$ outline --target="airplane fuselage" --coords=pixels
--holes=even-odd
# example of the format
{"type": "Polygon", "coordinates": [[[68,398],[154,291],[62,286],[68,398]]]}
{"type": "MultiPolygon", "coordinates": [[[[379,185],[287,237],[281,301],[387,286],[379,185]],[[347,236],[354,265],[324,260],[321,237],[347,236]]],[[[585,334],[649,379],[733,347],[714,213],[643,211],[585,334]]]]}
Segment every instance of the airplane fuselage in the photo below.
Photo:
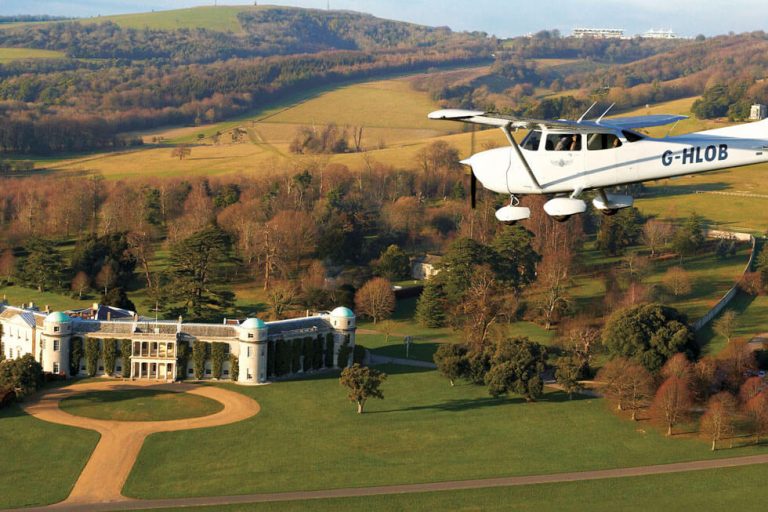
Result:
{"type": "Polygon", "coordinates": [[[768,126],[762,122],[672,137],[656,138],[644,136],[625,130],[607,130],[601,133],[588,133],[578,134],[564,130],[538,130],[538,141],[527,143],[531,135],[521,144],[520,153],[528,164],[540,186],[536,186],[524,169],[524,164],[513,147],[498,148],[476,154],[467,161],[484,187],[502,194],[558,194],[584,190],[610,188],[614,186],[744,166],[768,161],[768,126]],[[567,148],[554,142],[577,136],[567,148]]]}

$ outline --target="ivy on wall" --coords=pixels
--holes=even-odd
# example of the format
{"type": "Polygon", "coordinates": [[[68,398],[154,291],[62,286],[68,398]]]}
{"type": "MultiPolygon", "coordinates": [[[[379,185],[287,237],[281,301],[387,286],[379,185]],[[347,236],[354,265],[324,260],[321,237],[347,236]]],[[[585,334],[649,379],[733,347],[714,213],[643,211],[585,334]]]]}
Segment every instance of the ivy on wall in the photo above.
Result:
{"type": "Polygon", "coordinates": [[[267,343],[267,375],[271,377],[271,376],[276,375],[276,343],[273,339],[267,343]]]}
{"type": "Polygon", "coordinates": [[[331,333],[327,333],[325,341],[325,357],[324,359],[325,367],[330,368],[334,368],[334,335],[331,333]]]}
{"type": "Polygon", "coordinates": [[[96,375],[98,368],[98,361],[100,354],[100,340],[92,338],[87,338],[85,345],[85,352],[86,372],[89,377],[93,377],[96,375]]]}
{"type": "Polygon", "coordinates": [[[353,349],[353,363],[356,364],[362,365],[364,361],[365,357],[365,348],[361,345],[356,344],[353,349]]]}
{"type": "Polygon", "coordinates": [[[237,382],[239,374],[239,361],[238,357],[233,354],[230,354],[230,379],[237,382]]]}
{"type": "Polygon", "coordinates": [[[312,369],[312,363],[314,355],[314,348],[313,339],[310,337],[305,337],[302,341],[302,369],[305,373],[312,369]]]}
{"type": "Polygon", "coordinates": [[[84,355],[83,348],[83,339],[78,336],[70,338],[70,353],[69,370],[70,376],[75,376],[79,374],[81,361],[84,355]]]}
{"type": "Polygon", "coordinates": [[[107,375],[112,376],[115,371],[117,352],[118,348],[116,339],[107,338],[103,340],[103,346],[104,370],[107,375]]]}
{"type": "Polygon", "coordinates": [[[220,379],[222,375],[223,365],[225,357],[225,354],[228,344],[219,342],[215,342],[211,344],[212,376],[214,379],[220,379]]]}
{"type": "Polygon", "coordinates": [[[186,379],[187,375],[187,369],[190,353],[189,341],[184,340],[178,340],[177,343],[177,358],[176,356],[177,364],[177,375],[180,380],[186,379]]]}
{"type": "Polygon", "coordinates": [[[350,340],[349,335],[346,335],[344,340],[340,346],[337,361],[337,366],[340,368],[346,368],[349,364],[349,357],[352,350],[350,346],[350,340]]]}
{"type": "Polygon", "coordinates": [[[323,368],[323,340],[322,335],[317,335],[312,342],[314,346],[313,353],[312,368],[316,370],[323,368]]]}
{"type": "Polygon", "coordinates": [[[120,339],[120,353],[122,360],[122,368],[121,374],[123,378],[129,378],[131,374],[131,364],[132,344],[132,340],[128,339],[120,339]]]}
{"type": "Polygon", "coordinates": [[[297,373],[301,368],[300,360],[301,362],[302,345],[303,343],[301,338],[297,338],[290,340],[291,362],[291,366],[290,373],[297,373]]]}
{"type": "Polygon", "coordinates": [[[276,345],[276,368],[275,375],[280,376],[285,375],[291,372],[291,347],[289,342],[284,340],[277,340],[276,345]]]}
{"type": "Polygon", "coordinates": [[[203,341],[195,340],[192,346],[192,353],[194,372],[195,379],[200,380],[204,378],[205,372],[205,364],[208,354],[208,350],[209,344],[203,341]]]}

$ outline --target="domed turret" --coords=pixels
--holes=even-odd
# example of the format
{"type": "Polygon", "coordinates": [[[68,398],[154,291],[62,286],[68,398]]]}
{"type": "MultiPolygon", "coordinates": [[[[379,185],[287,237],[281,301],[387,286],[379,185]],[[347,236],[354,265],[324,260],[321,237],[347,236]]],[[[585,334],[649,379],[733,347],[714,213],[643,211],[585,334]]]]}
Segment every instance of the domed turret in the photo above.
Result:
{"type": "Polygon", "coordinates": [[[45,317],[44,323],[71,323],[71,318],[66,314],[62,312],[54,312],[45,317]]]}
{"type": "Polygon", "coordinates": [[[355,315],[353,311],[345,307],[336,307],[330,314],[332,326],[337,329],[355,329],[355,315]]]}
{"type": "Polygon", "coordinates": [[[72,320],[69,316],[62,312],[55,312],[48,315],[44,320],[44,334],[54,335],[70,334],[71,328],[72,320]]]}
{"type": "Polygon", "coordinates": [[[246,319],[239,327],[239,337],[240,341],[256,343],[266,341],[267,337],[267,324],[263,321],[255,317],[246,319]]]}

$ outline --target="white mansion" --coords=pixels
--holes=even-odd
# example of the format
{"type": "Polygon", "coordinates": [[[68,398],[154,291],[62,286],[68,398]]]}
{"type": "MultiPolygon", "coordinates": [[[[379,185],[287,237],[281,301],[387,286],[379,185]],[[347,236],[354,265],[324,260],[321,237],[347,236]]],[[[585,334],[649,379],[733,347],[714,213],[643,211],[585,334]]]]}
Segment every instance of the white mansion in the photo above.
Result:
{"type": "Polygon", "coordinates": [[[180,376],[229,379],[243,385],[266,383],[274,377],[311,370],[348,365],[355,345],[355,317],[352,311],[344,307],[300,318],[271,322],[250,318],[243,321],[227,320],[220,324],[184,323],[180,317],[178,321],[158,321],[141,317],[132,312],[93,304],[93,308],[66,312],[41,312],[33,306],[15,307],[0,302],[0,322],[2,350],[6,358],[16,358],[30,353],[41,363],[45,372],[67,375],[96,375],[113,374],[134,379],[173,380],[180,376]],[[105,346],[107,342],[118,348],[110,364],[105,346]],[[208,355],[193,362],[192,346],[208,355]],[[218,355],[218,364],[212,354],[214,344],[218,355]],[[77,362],[71,360],[71,353],[79,354],[77,362]],[[88,357],[93,367],[88,373],[88,357]],[[129,346],[130,354],[120,353],[129,346]],[[339,361],[340,352],[345,360],[339,361]]]}

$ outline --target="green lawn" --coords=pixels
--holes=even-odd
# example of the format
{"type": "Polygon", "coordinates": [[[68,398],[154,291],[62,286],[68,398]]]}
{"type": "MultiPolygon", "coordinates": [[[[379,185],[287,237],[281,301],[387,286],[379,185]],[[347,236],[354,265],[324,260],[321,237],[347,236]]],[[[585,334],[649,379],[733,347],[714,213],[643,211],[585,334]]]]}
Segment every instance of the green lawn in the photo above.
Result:
{"type": "Polygon", "coordinates": [[[242,28],[237,18],[239,12],[250,10],[254,10],[254,7],[244,6],[205,6],[192,8],[169,10],[162,10],[144,13],[93,17],[77,20],[83,23],[102,22],[111,21],[125,28],[167,30],[204,28],[208,30],[225,32],[242,33],[242,28]]]}
{"type": "MultiPolygon", "coordinates": [[[[768,297],[764,296],[753,297],[741,292],[733,300],[726,310],[732,310],[737,313],[737,325],[733,337],[748,341],[757,335],[768,332],[768,297]]],[[[725,348],[727,341],[724,337],[716,334],[713,329],[713,323],[717,321],[718,316],[698,334],[699,341],[704,347],[704,353],[708,355],[715,355],[725,348]]]]}
{"type": "Polygon", "coordinates": [[[19,306],[24,303],[34,302],[42,311],[47,304],[53,311],[60,311],[78,308],[83,308],[91,306],[93,302],[98,302],[98,298],[91,300],[79,300],[64,294],[53,292],[39,292],[35,289],[15,285],[13,286],[0,286],[0,297],[5,297],[10,305],[15,306],[19,306]]]}
{"type": "Polygon", "coordinates": [[[664,475],[527,486],[338,499],[311,500],[290,502],[208,507],[184,509],[196,512],[305,512],[356,512],[360,510],[421,511],[450,510],[455,511],[546,511],[601,512],[630,511],[644,512],[658,510],[669,512],[699,510],[762,510],[768,466],[760,465],[664,475]]]}
{"type": "Polygon", "coordinates": [[[223,410],[223,406],[220,402],[194,394],[152,390],[113,390],[109,391],[98,391],[79,394],[65,399],[60,402],[60,408],[71,414],[93,418],[121,421],[162,421],[207,416],[223,410]]]}
{"type": "Polygon", "coordinates": [[[485,388],[465,384],[452,387],[434,372],[420,372],[387,365],[384,370],[391,375],[383,387],[386,400],[369,402],[366,414],[357,415],[335,377],[282,382],[276,385],[251,388],[226,386],[256,399],[262,407],[260,415],[236,424],[214,428],[152,435],[147,440],[124,490],[126,496],[150,498],[252,493],[425,482],[611,468],[698,459],[766,453],[766,447],[746,447],[710,453],[707,442],[678,436],[669,440],[646,422],[634,423],[614,416],[601,399],[568,400],[562,392],[549,392],[540,402],[527,404],[518,399],[490,399],[485,388]],[[205,478],[187,470],[192,459],[205,467],[205,478]],[[226,440],[225,449],[212,439],[226,440]]]}
{"type": "Polygon", "coordinates": [[[6,508],[50,504],[64,499],[68,495],[86,462],[98,442],[99,434],[93,432],[40,421],[26,414],[16,405],[0,411],[0,508],[6,508]]]}

